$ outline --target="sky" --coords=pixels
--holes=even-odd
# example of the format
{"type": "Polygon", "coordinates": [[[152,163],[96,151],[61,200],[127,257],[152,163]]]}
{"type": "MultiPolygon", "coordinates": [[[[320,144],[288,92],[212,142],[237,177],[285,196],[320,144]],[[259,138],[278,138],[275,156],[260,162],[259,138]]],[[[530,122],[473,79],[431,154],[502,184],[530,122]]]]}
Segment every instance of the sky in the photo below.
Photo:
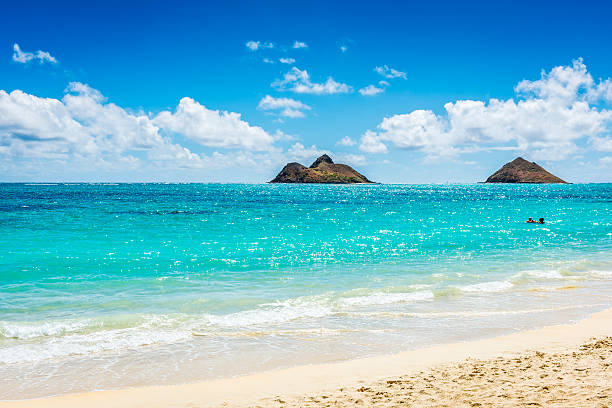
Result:
{"type": "Polygon", "coordinates": [[[612,182],[612,23],[612,5],[605,2],[399,2],[319,1],[171,2],[167,1],[39,2],[3,2],[3,22],[0,26],[0,182],[268,182],[289,161],[309,165],[320,154],[329,153],[335,161],[349,164],[372,180],[385,183],[471,183],[482,181],[517,155],[538,163],[569,182],[612,182]]]}

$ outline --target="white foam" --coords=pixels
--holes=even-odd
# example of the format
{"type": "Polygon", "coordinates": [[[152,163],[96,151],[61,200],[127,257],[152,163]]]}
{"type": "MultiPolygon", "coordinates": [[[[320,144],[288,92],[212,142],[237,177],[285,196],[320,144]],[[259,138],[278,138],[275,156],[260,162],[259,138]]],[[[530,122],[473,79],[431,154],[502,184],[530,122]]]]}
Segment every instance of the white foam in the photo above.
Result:
{"type": "Polygon", "coordinates": [[[569,278],[557,270],[526,270],[518,273],[510,278],[514,281],[521,280],[556,280],[569,278]]]}
{"type": "Polygon", "coordinates": [[[587,274],[598,278],[611,278],[612,276],[612,271],[606,270],[591,270],[587,272],[587,274]]]}
{"type": "Polygon", "coordinates": [[[564,279],[565,277],[559,271],[555,270],[531,270],[527,271],[524,271],[525,274],[536,277],[536,278],[553,279],[564,279]]]}
{"type": "Polygon", "coordinates": [[[310,297],[291,299],[272,303],[262,304],[257,308],[224,315],[205,314],[203,317],[207,323],[214,325],[229,327],[237,327],[272,324],[279,324],[302,318],[320,318],[332,314],[333,310],[326,300],[325,296],[318,296],[316,297],[310,297]]]}
{"type": "Polygon", "coordinates": [[[40,337],[59,336],[80,331],[91,325],[91,321],[87,319],[78,321],[65,321],[45,322],[41,323],[37,322],[28,323],[20,322],[0,322],[0,337],[18,339],[32,339],[40,337]]]}
{"type": "Polygon", "coordinates": [[[510,282],[506,281],[493,281],[491,282],[486,282],[475,284],[463,286],[459,288],[461,290],[465,292],[481,292],[485,293],[490,292],[499,292],[510,289],[514,285],[510,282]]]}
{"type": "Polygon", "coordinates": [[[279,302],[263,304],[254,309],[223,315],[205,314],[203,317],[206,323],[216,326],[229,327],[242,327],[268,325],[274,325],[305,318],[319,318],[349,311],[356,307],[383,305],[397,303],[412,303],[435,298],[433,292],[427,291],[392,293],[380,291],[359,296],[346,297],[338,299],[331,293],[324,295],[291,299],[279,302]]]}
{"type": "Polygon", "coordinates": [[[0,362],[5,364],[27,362],[36,362],[48,359],[80,355],[89,355],[104,352],[138,348],[144,346],[163,343],[172,343],[190,338],[191,330],[144,330],[140,327],[102,331],[86,334],[73,334],[58,338],[50,337],[42,342],[22,344],[0,348],[0,362]]]}
{"type": "Polygon", "coordinates": [[[391,293],[379,292],[364,296],[346,298],[339,301],[339,305],[344,307],[351,306],[358,306],[381,305],[396,303],[404,303],[409,302],[409,303],[426,300],[435,298],[433,292],[429,291],[418,291],[420,292],[397,293],[391,293]]]}

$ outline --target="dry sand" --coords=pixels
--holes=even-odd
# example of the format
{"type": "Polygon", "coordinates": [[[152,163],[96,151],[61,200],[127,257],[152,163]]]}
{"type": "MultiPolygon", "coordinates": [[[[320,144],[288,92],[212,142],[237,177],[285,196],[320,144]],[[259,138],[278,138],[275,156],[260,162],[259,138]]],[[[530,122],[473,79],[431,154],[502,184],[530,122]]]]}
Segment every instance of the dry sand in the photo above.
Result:
{"type": "Polygon", "coordinates": [[[444,345],[390,355],[327,364],[304,366],[266,372],[241,377],[175,386],[144,387],[77,394],[41,399],[0,403],[0,407],[46,408],[149,407],[207,407],[211,406],[338,407],[350,406],[471,407],[509,406],[516,407],[612,407],[612,337],[612,308],[575,324],[553,326],[490,339],[444,345]]]}
{"type": "Polygon", "coordinates": [[[285,401],[279,397],[260,402],[257,406],[294,407],[353,407],[357,406],[380,407],[582,407],[612,407],[612,336],[582,345],[573,351],[558,353],[529,352],[513,358],[499,358],[487,360],[471,360],[461,363],[436,367],[411,375],[402,376],[354,387],[342,388],[336,391],[311,395],[285,401]]]}

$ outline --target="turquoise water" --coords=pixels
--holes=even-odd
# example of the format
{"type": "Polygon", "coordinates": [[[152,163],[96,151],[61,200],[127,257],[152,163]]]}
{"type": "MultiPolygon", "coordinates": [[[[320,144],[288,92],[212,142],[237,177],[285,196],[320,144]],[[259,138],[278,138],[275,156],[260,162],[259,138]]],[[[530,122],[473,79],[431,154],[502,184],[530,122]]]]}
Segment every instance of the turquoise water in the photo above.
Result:
{"type": "Polygon", "coordinates": [[[439,343],[489,336],[581,318],[612,305],[612,184],[568,185],[363,185],[67,184],[50,185],[0,184],[0,399],[26,398],[76,391],[160,383],[175,383],[236,375],[266,369],[394,352],[439,343]],[[528,217],[547,219],[544,225],[524,224],[528,217]]]}

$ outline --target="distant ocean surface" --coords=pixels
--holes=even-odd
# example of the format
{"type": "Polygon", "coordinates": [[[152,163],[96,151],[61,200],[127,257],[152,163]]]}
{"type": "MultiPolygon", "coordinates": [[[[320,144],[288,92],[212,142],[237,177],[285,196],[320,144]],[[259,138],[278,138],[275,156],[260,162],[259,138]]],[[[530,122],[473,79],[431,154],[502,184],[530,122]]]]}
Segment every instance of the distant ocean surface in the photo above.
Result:
{"type": "Polygon", "coordinates": [[[396,352],[441,343],[481,338],[578,319],[612,306],[612,184],[558,185],[271,185],[173,184],[0,184],[0,399],[32,398],[60,393],[163,383],[178,383],[238,375],[268,369],[396,352]],[[527,217],[545,217],[546,225],[525,224],[527,217]]]}

